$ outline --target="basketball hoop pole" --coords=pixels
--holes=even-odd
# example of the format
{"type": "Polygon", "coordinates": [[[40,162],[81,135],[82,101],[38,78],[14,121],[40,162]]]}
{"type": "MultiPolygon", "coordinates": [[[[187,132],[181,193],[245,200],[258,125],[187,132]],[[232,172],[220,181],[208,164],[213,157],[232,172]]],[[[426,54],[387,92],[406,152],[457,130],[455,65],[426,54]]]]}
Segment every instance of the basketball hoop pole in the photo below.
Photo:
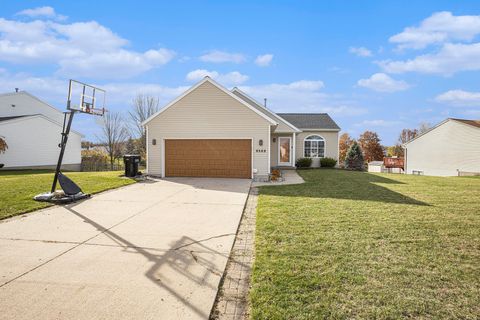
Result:
{"type": "Polygon", "coordinates": [[[57,164],[53,182],[51,190],[51,194],[55,192],[58,178],[60,172],[64,154],[66,146],[68,140],[68,136],[70,132],[71,126],[75,112],[76,111],[72,110],[68,113],[69,117],[68,122],[66,128],[65,127],[65,122],[67,114],[67,113],[65,113],[63,127],[61,135],[62,135],[61,142],[59,145],[60,149],[61,148],[57,164]]]}

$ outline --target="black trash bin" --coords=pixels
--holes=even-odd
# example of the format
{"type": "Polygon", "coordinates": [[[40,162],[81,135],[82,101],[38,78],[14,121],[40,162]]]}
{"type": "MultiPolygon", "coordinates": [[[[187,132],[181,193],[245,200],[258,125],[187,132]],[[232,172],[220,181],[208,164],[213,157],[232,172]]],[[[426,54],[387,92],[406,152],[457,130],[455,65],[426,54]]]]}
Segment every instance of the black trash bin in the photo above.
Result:
{"type": "Polygon", "coordinates": [[[125,176],[128,177],[134,177],[138,175],[138,169],[141,158],[139,155],[124,155],[123,160],[124,158],[125,172],[125,176]]]}

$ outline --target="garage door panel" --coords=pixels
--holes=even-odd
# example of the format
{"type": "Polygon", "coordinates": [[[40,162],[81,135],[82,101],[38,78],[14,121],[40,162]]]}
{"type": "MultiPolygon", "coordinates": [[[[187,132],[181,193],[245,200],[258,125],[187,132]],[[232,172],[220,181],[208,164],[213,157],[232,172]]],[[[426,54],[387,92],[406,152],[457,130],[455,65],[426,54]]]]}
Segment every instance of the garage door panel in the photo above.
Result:
{"type": "Polygon", "coordinates": [[[222,177],[251,178],[251,140],[247,139],[167,139],[165,142],[165,175],[168,177],[176,176],[199,177],[222,177]]]}

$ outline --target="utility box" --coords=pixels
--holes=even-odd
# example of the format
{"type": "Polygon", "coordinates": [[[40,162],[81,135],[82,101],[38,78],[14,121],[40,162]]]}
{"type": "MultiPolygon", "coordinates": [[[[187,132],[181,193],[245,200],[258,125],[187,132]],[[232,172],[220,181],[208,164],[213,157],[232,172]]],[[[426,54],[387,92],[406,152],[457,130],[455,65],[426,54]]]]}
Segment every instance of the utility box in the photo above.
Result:
{"type": "Polygon", "coordinates": [[[125,176],[128,177],[134,177],[138,175],[138,169],[140,162],[141,158],[140,155],[124,155],[123,157],[125,168],[125,176]]]}

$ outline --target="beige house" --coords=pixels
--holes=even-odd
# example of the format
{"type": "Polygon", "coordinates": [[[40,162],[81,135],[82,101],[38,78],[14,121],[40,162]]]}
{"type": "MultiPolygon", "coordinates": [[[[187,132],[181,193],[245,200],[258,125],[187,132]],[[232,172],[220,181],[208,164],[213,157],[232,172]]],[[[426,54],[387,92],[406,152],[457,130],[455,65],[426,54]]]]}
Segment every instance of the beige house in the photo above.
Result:
{"type": "Polygon", "coordinates": [[[480,120],[474,120],[455,119],[449,118],[434,127],[428,131],[403,145],[405,152],[405,173],[410,174],[421,174],[435,176],[455,176],[463,174],[471,174],[480,173],[480,120]]]}
{"type": "Polygon", "coordinates": [[[338,159],[338,134],[340,129],[327,114],[277,114],[263,106],[237,88],[230,91],[206,76],[202,81],[195,85],[144,122],[147,134],[147,174],[164,177],[175,176],[204,177],[229,177],[263,179],[269,176],[272,167],[294,167],[296,159],[303,157],[313,157],[313,166],[319,166],[320,157],[330,157],[338,159]]]}

